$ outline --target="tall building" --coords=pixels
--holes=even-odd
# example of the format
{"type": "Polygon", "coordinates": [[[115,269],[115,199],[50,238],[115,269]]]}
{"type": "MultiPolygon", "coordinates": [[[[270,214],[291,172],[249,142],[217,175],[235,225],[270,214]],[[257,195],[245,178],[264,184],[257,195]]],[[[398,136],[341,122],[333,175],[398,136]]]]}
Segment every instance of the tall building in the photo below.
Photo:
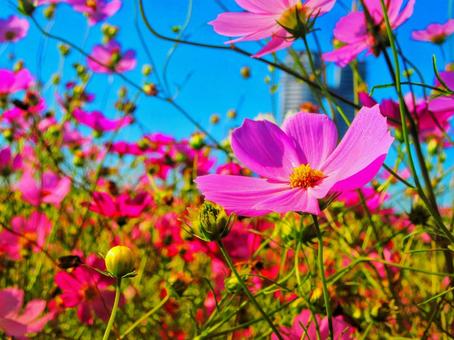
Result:
{"type": "MultiPolygon", "coordinates": [[[[280,106],[280,113],[283,117],[288,113],[299,111],[301,104],[310,102],[318,106],[318,100],[313,89],[307,84],[282,71],[280,82],[281,83],[279,96],[280,106]]],[[[328,71],[327,78],[333,80],[328,82],[330,90],[347,99],[353,101],[353,73],[350,67],[341,68],[330,64],[328,71]]],[[[354,110],[351,106],[339,101],[337,102],[351,122],[354,116],[354,110]]],[[[302,64],[309,73],[311,73],[308,58],[306,53],[300,53],[300,59],[302,64]]],[[[347,126],[339,115],[336,120],[340,134],[344,134],[347,126]]],[[[360,62],[358,68],[361,77],[365,80],[366,72],[366,63],[360,62]]],[[[293,57],[288,55],[285,60],[286,67],[295,68],[293,57]]],[[[317,69],[321,67],[321,62],[320,55],[313,53],[314,62],[317,69]]]]}

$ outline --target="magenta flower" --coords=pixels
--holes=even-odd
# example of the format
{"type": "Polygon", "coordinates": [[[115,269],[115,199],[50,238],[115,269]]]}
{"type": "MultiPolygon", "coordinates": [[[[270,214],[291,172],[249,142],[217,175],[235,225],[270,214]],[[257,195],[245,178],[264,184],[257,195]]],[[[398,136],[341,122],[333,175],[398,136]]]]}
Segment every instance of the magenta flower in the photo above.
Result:
{"type": "Polygon", "coordinates": [[[242,41],[255,41],[270,37],[272,39],[253,57],[259,57],[285,48],[291,45],[295,39],[294,35],[289,31],[298,30],[300,23],[306,23],[311,19],[324,14],[331,10],[335,3],[335,0],[308,0],[303,3],[299,0],[272,0],[268,1],[260,0],[236,0],[237,4],[247,12],[229,12],[220,14],[215,20],[210,22],[214,29],[217,33],[226,36],[238,36],[240,37],[226,42],[227,44],[242,41]]]}
{"type": "Polygon", "coordinates": [[[74,10],[82,13],[87,16],[88,21],[91,26],[110,17],[114,15],[120,8],[122,4],[120,0],[114,0],[110,1],[102,0],[66,0],[66,2],[72,6],[74,10]]]}
{"type": "MultiPolygon", "coordinates": [[[[323,54],[323,59],[326,61],[336,62],[339,66],[344,67],[353,60],[363,51],[368,50],[368,52],[378,56],[380,52],[381,47],[377,41],[367,21],[367,17],[363,11],[354,11],[338,21],[334,30],[334,38],[342,44],[340,48],[323,54]]],[[[405,8],[400,12],[403,0],[386,0],[391,27],[394,29],[401,25],[412,15],[415,2],[415,0],[409,0],[405,8]]],[[[387,41],[386,27],[380,0],[365,0],[364,2],[373,21],[376,31],[384,41],[387,41]]]]}
{"type": "MultiPolygon", "coordinates": [[[[65,307],[70,308],[77,308],[77,315],[80,321],[87,324],[93,324],[95,315],[107,323],[113,305],[115,293],[111,288],[114,282],[112,278],[102,275],[93,269],[86,266],[79,266],[70,273],[64,272],[57,273],[55,277],[55,282],[62,292],[61,298],[65,307]]],[[[89,255],[85,262],[89,266],[101,270],[105,270],[104,260],[99,258],[94,255],[89,255]]],[[[121,303],[124,303],[123,296],[121,303]]]]}
{"type": "Polygon", "coordinates": [[[6,333],[7,336],[18,337],[25,337],[28,335],[35,333],[39,333],[45,326],[48,321],[52,318],[52,314],[43,314],[46,307],[46,301],[38,299],[32,300],[22,309],[24,301],[24,293],[22,290],[15,288],[7,288],[0,290],[0,330],[6,333]]]}
{"type": "Polygon", "coordinates": [[[15,42],[24,38],[27,34],[29,28],[29,24],[26,19],[22,19],[16,16],[11,16],[6,19],[0,19],[0,42],[15,42]]]}
{"type": "Polygon", "coordinates": [[[4,176],[8,176],[9,175],[20,168],[22,165],[22,158],[19,154],[13,157],[9,146],[6,147],[0,150],[0,175],[4,176]]]}
{"type": "Polygon", "coordinates": [[[113,197],[106,193],[102,192],[95,192],[93,195],[93,201],[88,204],[89,210],[110,218],[118,218],[127,217],[132,218],[137,217],[148,207],[152,204],[152,200],[151,196],[144,192],[137,195],[133,198],[126,193],[120,194],[119,196],[113,197]]]}
{"type": "Polygon", "coordinates": [[[121,51],[121,45],[117,42],[111,41],[105,45],[99,45],[95,46],[91,54],[91,58],[87,58],[88,67],[94,72],[99,73],[111,73],[115,72],[120,73],[128,71],[132,69],[136,66],[136,53],[132,50],[128,50],[123,54],[121,51]]]}
{"type": "Polygon", "coordinates": [[[21,259],[21,250],[25,248],[29,248],[33,250],[33,252],[40,252],[43,245],[44,245],[45,241],[51,230],[51,223],[45,214],[34,211],[28,218],[20,216],[14,217],[11,221],[11,226],[12,230],[21,235],[27,238],[21,237],[6,230],[0,233],[1,240],[9,244],[4,249],[9,258],[16,260],[21,259]],[[36,245],[26,240],[36,241],[36,245]]]}
{"type": "Polygon", "coordinates": [[[26,170],[19,181],[16,185],[16,189],[22,194],[22,198],[27,202],[35,206],[39,205],[42,203],[46,203],[54,205],[58,207],[69,191],[71,187],[71,180],[67,177],[61,177],[51,171],[45,171],[38,182],[34,178],[30,170],[26,170]]]}
{"type": "MultiPolygon", "coordinates": [[[[295,318],[291,328],[282,327],[280,332],[286,340],[302,339],[307,340],[318,339],[316,326],[309,310],[304,310],[295,318]]],[[[333,333],[334,340],[349,340],[354,338],[354,328],[345,321],[343,316],[340,315],[332,318],[333,326],[333,333]]],[[[329,330],[328,320],[327,316],[322,319],[319,315],[315,315],[318,325],[321,339],[329,339],[329,330]]],[[[274,340],[279,339],[273,334],[272,339],[274,340]]]]}
{"type": "Polygon", "coordinates": [[[268,121],[258,121],[246,120],[242,126],[234,131],[232,137],[232,147],[235,154],[242,163],[263,178],[237,176],[211,175],[197,177],[196,182],[206,199],[218,203],[228,210],[244,216],[254,216],[272,212],[283,213],[293,211],[320,214],[318,201],[332,193],[339,193],[359,188],[372,179],[381,166],[393,141],[388,131],[386,120],[381,114],[378,105],[371,108],[361,108],[341,142],[336,146],[338,137],[335,124],[326,115],[301,112],[286,119],[282,129],[268,121]]]}
{"type": "Polygon", "coordinates": [[[437,44],[443,44],[450,35],[454,33],[454,19],[449,19],[446,23],[442,24],[430,24],[426,29],[422,30],[414,31],[412,34],[412,38],[416,40],[422,41],[426,41],[431,42],[437,44]]]}
{"type": "Polygon", "coordinates": [[[10,95],[19,91],[28,89],[32,85],[34,81],[32,76],[29,71],[25,69],[15,72],[6,69],[2,69],[0,72],[0,96],[5,96],[10,95]]]}
{"type": "Polygon", "coordinates": [[[73,113],[74,118],[80,123],[90,127],[96,131],[100,133],[110,131],[114,131],[126,126],[130,124],[133,120],[132,116],[125,116],[119,119],[115,120],[111,120],[105,117],[102,113],[98,111],[88,112],[83,111],[79,109],[75,109],[73,113]]]}

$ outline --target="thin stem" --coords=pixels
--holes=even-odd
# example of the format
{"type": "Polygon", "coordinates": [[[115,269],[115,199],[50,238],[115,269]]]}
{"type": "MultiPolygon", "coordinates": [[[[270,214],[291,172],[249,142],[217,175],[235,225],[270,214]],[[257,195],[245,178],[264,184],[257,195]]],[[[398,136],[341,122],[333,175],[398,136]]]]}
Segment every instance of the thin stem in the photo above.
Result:
{"type": "Polygon", "coordinates": [[[121,292],[120,288],[121,284],[121,278],[117,278],[116,287],[115,298],[108,324],[103,337],[103,340],[108,340],[109,338],[110,333],[114,323],[115,318],[119,303],[121,292]]]}
{"type": "Polygon", "coordinates": [[[281,340],[283,340],[283,338],[275,326],[267,313],[262,309],[260,305],[249,290],[235,268],[235,267],[223,244],[221,240],[217,240],[216,243],[217,243],[222,254],[229,268],[233,272],[237,279],[241,287],[248,298],[252,302],[268,324],[272,330],[275,335],[281,340]]]}
{"type": "Polygon", "coordinates": [[[323,255],[323,242],[318,220],[316,215],[312,215],[313,220],[316,228],[318,241],[319,245],[318,250],[318,262],[323,288],[323,294],[325,307],[328,320],[329,329],[330,335],[330,339],[333,339],[334,334],[333,329],[332,318],[332,314],[330,306],[330,300],[328,292],[326,279],[325,275],[323,255]]]}
{"type": "Polygon", "coordinates": [[[122,339],[128,334],[132,331],[145,320],[151,316],[156,312],[167,302],[170,297],[169,293],[161,302],[145,314],[140,318],[125,331],[120,337],[120,339],[122,339]]]}

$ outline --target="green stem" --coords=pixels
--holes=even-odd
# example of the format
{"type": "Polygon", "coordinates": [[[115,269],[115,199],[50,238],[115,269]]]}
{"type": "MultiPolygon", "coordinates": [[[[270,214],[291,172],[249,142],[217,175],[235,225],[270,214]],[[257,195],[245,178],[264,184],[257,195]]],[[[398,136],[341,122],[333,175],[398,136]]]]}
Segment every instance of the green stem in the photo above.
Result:
{"type": "Polygon", "coordinates": [[[121,284],[121,278],[117,278],[115,297],[115,298],[108,324],[103,337],[103,340],[108,340],[115,318],[119,303],[121,292],[120,288],[121,284]]]}
{"type": "Polygon", "coordinates": [[[317,231],[317,236],[319,245],[318,250],[318,262],[323,288],[323,294],[325,307],[328,320],[329,329],[330,335],[330,339],[334,339],[334,336],[332,320],[332,314],[330,306],[330,300],[328,292],[326,279],[325,274],[324,266],[323,251],[323,243],[322,236],[319,225],[318,220],[316,215],[312,215],[313,220],[317,231]]]}
{"type": "Polygon", "coordinates": [[[152,309],[145,314],[140,318],[125,331],[120,337],[120,339],[122,339],[128,334],[132,331],[145,320],[151,316],[161,308],[168,300],[170,298],[170,294],[168,294],[161,302],[152,309]]]}
{"type": "Polygon", "coordinates": [[[233,263],[224,246],[221,240],[217,240],[216,243],[217,243],[222,254],[225,259],[228,266],[233,273],[236,277],[241,287],[248,298],[252,302],[268,324],[272,330],[275,335],[280,339],[278,340],[283,340],[283,338],[275,326],[267,313],[262,309],[260,305],[249,290],[245,284],[235,268],[233,263]]]}

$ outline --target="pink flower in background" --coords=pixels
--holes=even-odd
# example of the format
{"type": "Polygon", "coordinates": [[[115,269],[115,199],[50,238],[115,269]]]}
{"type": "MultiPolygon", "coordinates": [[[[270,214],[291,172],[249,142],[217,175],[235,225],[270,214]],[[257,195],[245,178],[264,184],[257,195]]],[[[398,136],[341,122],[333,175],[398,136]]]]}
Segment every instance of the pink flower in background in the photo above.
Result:
{"type": "Polygon", "coordinates": [[[338,136],[335,124],[326,115],[301,112],[286,119],[282,128],[268,121],[258,121],[246,120],[242,126],[234,131],[232,137],[232,148],[237,158],[247,167],[264,178],[221,175],[210,175],[198,177],[195,182],[207,200],[213,201],[240,215],[253,216],[274,212],[282,213],[293,211],[320,214],[318,201],[332,193],[338,193],[360,188],[375,176],[382,164],[393,141],[387,127],[386,118],[382,116],[377,105],[372,108],[361,108],[341,142],[336,146],[338,136]]]}
{"type": "Polygon", "coordinates": [[[6,147],[0,150],[0,175],[7,176],[9,175],[15,171],[21,168],[22,164],[22,158],[18,153],[17,155],[13,157],[9,146],[6,147]]]}
{"type": "Polygon", "coordinates": [[[29,28],[29,24],[26,19],[22,19],[16,16],[10,16],[6,19],[0,19],[0,42],[15,42],[24,38],[27,34],[29,28]]]}
{"type": "Polygon", "coordinates": [[[128,50],[124,53],[121,52],[121,45],[115,41],[111,41],[105,45],[99,45],[95,46],[91,54],[91,58],[87,58],[88,67],[94,72],[101,73],[113,73],[115,72],[120,73],[128,71],[132,69],[136,66],[136,53],[132,50],[128,50]]]}
{"type": "MultiPolygon", "coordinates": [[[[336,62],[339,66],[344,67],[352,61],[363,51],[368,50],[368,52],[378,56],[381,48],[369,26],[365,13],[361,11],[355,11],[340,19],[336,25],[334,31],[334,38],[343,45],[336,50],[322,54],[325,61],[336,62]]],[[[387,5],[389,18],[391,27],[395,29],[404,23],[413,13],[415,0],[409,0],[405,8],[400,12],[403,0],[390,0],[385,2],[387,5]]],[[[381,4],[381,0],[363,0],[373,21],[378,34],[386,40],[387,33],[381,4]]]]}
{"type": "Polygon", "coordinates": [[[132,116],[125,116],[119,119],[111,120],[105,117],[102,113],[98,111],[88,112],[83,111],[79,109],[75,109],[73,113],[74,118],[80,123],[90,127],[96,131],[99,132],[115,131],[130,124],[133,120],[132,116]]]}
{"type": "Polygon", "coordinates": [[[5,230],[0,233],[1,243],[8,243],[8,248],[5,247],[7,255],[12,259],[17,260],[21,258],[21,249],[30,247],[35,252],[39,252],[41,251],[40,247],[44,246],[45,241],[51,230],[51,222],[44,213],[37,212],[35,211],[27,218],[20,216],[14,217],[11,221],[11,229],[15,232],[25,237],[21,237],[16,234],[12,233],[7,230],[5,230]],[[35,241],[37,245],[31,243],[27,240],[35,241]]]}
{"type": "Polygon", "coordinates": [[[91,26],[110,17],[114,15],[120,8],[122,4],[120,0],[114,0],[110,1],[106,0],[66,0],[66,2],[72,6],[74,10],[82,13],[87,16],[88,21],[91,26]]]}
{"type": "MultiPolygon", "coordinates": [[[[291,328],[281,327],[280,332],[285,340],[292,340],[299,339],[310,340],[318,338],[316,326],[309,310],[304,310],[295,318],[291,328]]],[[[353,339],[354,328],[345,321],[344,317],[341,315],[332,318],[333,328],[333,333],[334,340],[348,340],[353,339]]],[[[322,318],[318,315],[315,315],[318,325],[321,339],[329,339],[329,331],[328,318],[326,317],[322,318]]],[[[273,334],[272,339],[274,340],[279,339],[273,334]]]]}
{"type": "MultiPolygon", "coordinates": [[[[449,128],[448,120],[454,115],[454,95],[452,94],[450,95],[445,95],[436,97],[431,99],[428,104],[428,109],[433,112],[438,121],[441,126],[445,127],[445,129],[449,128]]],[[[440,72],[440,77],[448,88],[454,91],[454,71],[447,71],[443,72],[440,72]]],[[[437,78],[434,85],[441,88],[442,86],[437,78]]]]}
{"type": "Polygon", "coordinates": [[[114,142],[111,146],[110,151],[118,154],[121,156],[126,155],[133,155],[137,156],[142,154],[143,153],[139,146],[135,143],[131,143],[124,141],[119,141],[118,142],[114,142]]]}
{"type": "Polygon", "coordinates": [[[30,334],[39,333],[45,326],[48,321],[52,318],[52,314],[43,314],[46,307],[46,301],[38,299],[32,300],[23,308],[24,300],[24,293],[22,290],[15,288],[6,288],[1,290],[0,291],[0,330],[6,333],[7,336],[18,337],[25,337],[30,334]]]}
{"type": "Polygon", "coordinates": [[[34,81],[32,76],[29,71],[25,69],[15,72],[1,68],[0,73],[0,96],[6,96],[15,93],[19,91],[28,89],[29,87],[33,85],[34,81]]]}
{"type": "MultiPolygon", "coordinates": [[[[108,320],[113,305],[115,293],[112,288],[114,279],[100,274],[93,269],[83,265],[74,269],[71,273],[63,272],[56,273],[55,282],[62,292],[61,297],[64,306],[68,308],[77,308],[77,315],[80,321],[89,325],[93,324],[95,315],[105,322],[108,320]]],[[[105,270],[104,260],[93,255],[89,255],[85,261],[86,265],[101,270],[105,270]]],[[[122,295],[121,305],[124,301],[122,295]]]]}
{"type": "Polygon", "coordinates": [[[147,193],[140,193],[133,197],[126,193],[121,194],[115,197],[103,192],[95,192],[93,195],[93,201],[87,204],[90,210],[106,217],[114,218],[127,217],[131,218],[138,217],[146,208],[151,206],[152,202],[151,196],[147,193]]]}
{"type": "Polygon", "coordinates": [[[426,29],[422,30],[414,31],[412,34],[412,38],[416,40],[423,41],[431,42],[437,44],[443,44],[450,35],[454,33],[454,19],[449,19],[446,23],[442,24],[430,24],[426,29]]]}
{"type": "Polygon", "coordinates": [[[30,170],[26,170],[19,181],[15,186],[16,190],[20,191],[24,200],[32,205],[37,206],[42,203],[46,203],[54,205],[58,207],[69,191],[71,187],[71,179],[67,177],[61,177],[51,171],[45,171],[42,175],[39,181],[36,181],[30,170]]]}
{"type": "Polygon", "coordinates": [[[310,0],[302,2],[299,0],[236,0],[237,4],[247,12],[228,12],[220,14],[216,19],[210,22],[214,29],[217,33],[226,36],[239,36],[239,38],[228,41],[227,44],[242,41],[255,41],[267,38],[272,38],[254,57],[259,57],[285,48],[291,45],[296,38],[287,30],[297,30],[299,22],[305,23],[309,20],[324,14],[331,10],[335,3],[335,0],[310,0]]]}
{"type": "Polygon", "coordinates": [[[367,207],[370,211],[374,212],[379,209],[384,202],[391,196],[383,192],[377,192],[374,188],[370,187],[364,187],[358,190],[361,192],[362,198],[359,192],[355,191],[343,192],[338,198],[338,200],[344,202],[346,206],[354,208],[362,208],[362,199],[363,198],[367,207]]]}

